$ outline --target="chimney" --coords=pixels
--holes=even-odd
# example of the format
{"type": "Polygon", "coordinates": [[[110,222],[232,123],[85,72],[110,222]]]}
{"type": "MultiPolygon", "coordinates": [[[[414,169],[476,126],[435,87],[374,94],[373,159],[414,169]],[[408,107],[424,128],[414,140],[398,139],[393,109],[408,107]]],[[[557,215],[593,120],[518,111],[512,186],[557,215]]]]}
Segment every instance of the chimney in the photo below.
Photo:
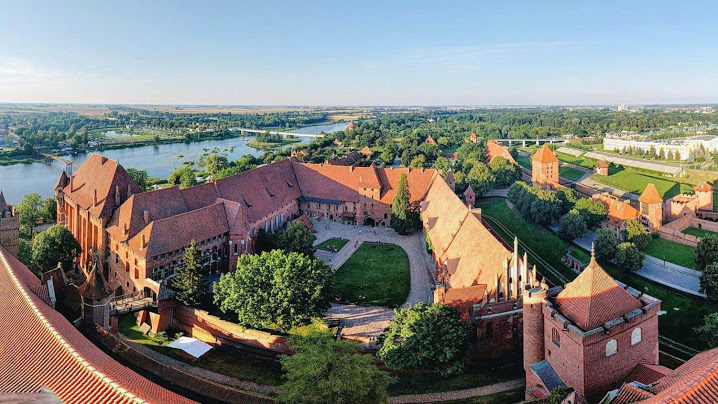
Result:
{"type": "Polygon", "coordinates": [[[146,235],[144,234],[143,233],[141,238],[142,240],[142,248],[145,248],[147,244],[146,241],[146,235]]]}
{"type": "Polygon", "coordinates": [[[149,211],[145,209],[143,212],[143,215],[144,221],[146,225],[149,224],[150,219],[149,215],[149,211]]]}
{"type": "Polygon", "coordinates": [[[97,193],[97,189],[95,189],[94,192],[94,202],[93,206],[96,206],[98,203],[97,193]]]}
{"type": "Polygon", "coordinates": [[[70,192],[73,192],[74,188],[73,189],[74,183],[74,176],[70,177],[70,192]]]}
{"type": "Polygon", "coordinates": [[[115,190],[115,203],[118,207],[121,203],[121,198],[119,185],[116,185],[115,190]]]}

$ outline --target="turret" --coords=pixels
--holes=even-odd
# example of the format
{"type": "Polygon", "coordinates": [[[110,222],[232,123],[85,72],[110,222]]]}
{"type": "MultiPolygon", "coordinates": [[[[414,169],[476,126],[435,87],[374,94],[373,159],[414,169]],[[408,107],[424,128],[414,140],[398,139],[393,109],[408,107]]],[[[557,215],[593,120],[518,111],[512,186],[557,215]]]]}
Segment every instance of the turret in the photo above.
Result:
{"type": "MultiPolygon", "coordinates": [[[[534,288],[523,293],[523,348],[524,368],[527,374],[531,374],[530,365],[541,361],[545,359],[544,352],[544,326],[543,309],[547,296],[547,290],[542,288],[534,288]]],[[[527,386],[527,388],[534,386],[527,386]]]]}
{"type": "Polygon", "coordinates": [[[654,185],[651,183],[646,186],[644,191],[638,200],[640,205],[640,211],[645,223],[649,226],[651,230],[659,230],[662,224],[663,212],[662,206],[663,201],[654,185]]]}

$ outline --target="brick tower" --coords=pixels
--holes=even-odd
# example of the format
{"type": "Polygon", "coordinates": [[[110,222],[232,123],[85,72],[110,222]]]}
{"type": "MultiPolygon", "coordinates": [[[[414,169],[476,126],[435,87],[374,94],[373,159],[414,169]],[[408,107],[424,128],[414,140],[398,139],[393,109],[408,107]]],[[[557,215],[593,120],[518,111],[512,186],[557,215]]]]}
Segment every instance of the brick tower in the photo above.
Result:
{"type": "Polygon", "coordinates": [[[465,198],[465,204],[470,207],[473,208],[475,205],[475,197],[476,195],[470,185],[469,185],[463,194],[465,198]]]}
{"type": "Polygon", "coordinates": [[[13,206],[7,204],[1,190],[0,192],[0,244],[4,247],[14,256],[18,257],[19,235],[19,218],[13,206]]]}
{"type": "MultiPolygon", "coordinates": [[[[663,201],[654,185],[652,183],[647,185],[643,193],[639,198],[640,210],[644,222],[650,229],[656,231],[662,226],[663,208],[662,210],[663,201]]],[[[712,190],[711,192],[711,198],[712,196],[712,190]]]]}
{"type": "Polygon", "coordinates": [[[697,210],[704,210],[713,211],[713,188],[705,182],[694,188],[695,194],[698,199],[697,210]]]}
{"type": "Polygon", "coordinates": [[[97,324],[106,329],[110,327],[110,306],[109,301],[112,294],[112,290],[99,269],[100,261],[96,256],[92,261],[90,272],[84,284],[79,288],[79,292],[82,298],[82,315],[84,324],[90,326],[97,324]]]}
{"type": "Polygon", "coordinates": [[[532,164],[532,182],[536,185],[550,185],[559,184],[559,162],[557,158],[545,143],[531,158],[532,164]]]}

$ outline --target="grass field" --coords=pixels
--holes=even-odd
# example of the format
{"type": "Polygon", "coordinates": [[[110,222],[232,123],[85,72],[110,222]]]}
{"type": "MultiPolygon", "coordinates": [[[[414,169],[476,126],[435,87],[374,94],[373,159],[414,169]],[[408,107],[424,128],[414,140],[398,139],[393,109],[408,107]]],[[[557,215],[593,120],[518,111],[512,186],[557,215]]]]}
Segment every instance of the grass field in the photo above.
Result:
{"type": "Polygon", "coordinates": [[[651,241],[648,246],[644,251],[647,254],[666,261],[689,268],[695,268],[695,248],[690,247],[659,238],[651,239],[651,241]]]}
{"type": "Polygon", "coordinates": [[[635,171],[630,169],[626,169],[613,175],[605,176],[593,175],[591,179],[603,184],[638,195],[641,194],[649,183],[653,183],[661,196],[664,200],[684,192],[691,190],[693,187],[689,184],[676,182],[668,179],[641,173],[635,171]]]}
{"type": "Polygon", "coordinates": [[[518,164],[526,168],[531,169],[531,165],[530,156],[519,154],[516,160],[518,164]]]}
{"type": "Polygon", "coordinates": [[[409,293],[410,285],[409,260],[407,255],[402,248],[396,245],[364,242],[343,266],[339,268],[335,274],[334,285],[334,293],[340,301],[348,301],[353,303],[391,307],[397,307],[404,303],[409,293]]]}
{"type": "MultiPolygon", "coordinates": [[[[275,386],[281,384],[281,367],[279,363],[271,360],[265,360],[243,354],[239,351],[226,348],[215,347],[200,358],[194,359],[182,351],[166,346],[167,342],[150,337],[141,333],[136,325],[134,315],[124,315],[119,322],[119,332],[133,342],[140,344],[171,358],[202,368],[238,379],[255,382],[261,384],[275,386]]],[[[168,336],[172,338],[173,334],[168,336]]]]}
{"type": "Polygon", "coordinates": [[[557,152],[556,155],[559,160],[565,162],[579,166],[589,169],[593,169],[597,161],[592,159],[581,157],[579,157],[568,154],[557,152]]]}
{"type": "Polygon", "coordinates": [[[681,232],[683,233],[697,237],[701,238],[713,235],[717,235],[718,233],[713,232],[702,229],[694,228],[695,227],[690,227],[685,229],[681,232]]]}
{"type": "Polygon", "coordinates": [[[333,238],[325,241],[319,244],[316,248],[319,249],[329,251],[338,251],[342,249],[349,241],[345,239],[333,238]]]}
{"type": "MultiPolygon", "coordinates": [[[[650,295],[662,301],[661,308],[667,313],[659,317],[659,331],[661,335],[689,346],[701,349],[705,348],[704,343],[694,333],[694,328],[702,325],[704,316],[712,312],[718,311],[718,306],[702,299],[687,296],[642,279],[635,275],[625,273],[612,264],[607,264],[602,267],[616,279],[650,295]]],[[[554,267],[560,270],[563,275],[569,279],[575,278],[576,274],[561,264],[560,259],[566,252],[570,246],[547,229],[535,224],[525,221],[518,212],[513,211],[507,207],[503,198],[489,198],[480,201],[478,207],[482,208],[483,214],[492,216],[509,229],[512,234],[518,235],[520,241],[526,244],[531,251],[539,253],[541,257],[554,267]]],[[[504,231],[492,225],[493,229],[505,240],[512,240],[512,236],[506,236],[504,231]]],[[[535,261],[529,255],[529,264],[533,265],[535,261]]],[[[538,265],[539,273],[549,275],[542,271],[542,266],[538,265]]],[[[521,247],[519,252],[523,254],[521,247]]],[[[546,277],[552,279],[551,275],[546,277]]]]}
{"type": "Polygon", "coordinates": [[[389,394],[393,396],[411,394],[422,394],[432,392],[461,390],[478,387],[520,378],[525,376],[523,369],[519,363],[496,369],[486,369],[476,370],[469,368],[462,373],[447,379],[442,378],[435,375],[419,374],[411,374],[399,375],[397,381],[388,387],[389,394]]]}
{"type": "Polygon", "coordinates": [[[582,171],[571,167],[565,166],[559,167],[559,176],[564,179],[572,181],[576,181],[580,179],[585,173],[582,171]]]}

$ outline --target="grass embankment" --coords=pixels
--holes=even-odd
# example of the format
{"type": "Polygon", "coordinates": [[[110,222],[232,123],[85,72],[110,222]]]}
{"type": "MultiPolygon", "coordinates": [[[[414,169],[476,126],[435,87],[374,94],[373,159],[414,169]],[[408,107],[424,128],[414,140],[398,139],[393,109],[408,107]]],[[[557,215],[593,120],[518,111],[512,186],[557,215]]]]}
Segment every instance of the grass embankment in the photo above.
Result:
{"type": "Polygon", "coordinates": [[[712,232],[707,230],[691,227],[690,227],[683,230],[682,233],[694,236],[700,238],[708,237],[709,236],[713,235],[717,235],[718,233],[712,232]]]}
{"type": "Polygon", "coordinates": [[[410,285],[409,260],[407,255],[402,248],[396,245],[364,242],[339,270],[335,273],[334,284],[334,293],[340,301],[348,301],[352,303],[390,307],[397,307],[404,303],[409,293],[410,285]]]}
{"type": "Polygon", "coordinates": [[[695,260],[696,254],[694,248],[673,242],[660,238],[652,238],[650,242],[644,251],[648,255],[661,259],[674,264],[690,268],[695,268],[695,260]]]}
{"type": "Polygon", "coordinates": [[[687,183],[677,182],[669,179],[638,172],[631,169],[626,169],[613,175],[605,176],[593,175],[591,179],[603,184],[638,195],[641,195],[647,185],[650,183],[654,184],[661,197],[665,200],[679,194],[692,190],[693,186],[687,183]]]}
{"type": "MultiPolygon", "coordinates": [[[[276,361],[260,359],[246,355],[239,351],[228,348],[216,347],[211,350],[198,359],[193,358],[182,351],[166,346],[170,341],[152,337],[142,334],[136,324],[135,317],[131,314],[120,317],[119,326],[119,332],[131,341],[145,346],[168,357],[205,369],[241,380],[244,380],[266,385],[275,386],[281,384],[281,365],[276,361]]],[[[172,339],[174,335],[168,335],[172,339]]]]}
{"type": "Polygon", "coordinates": [[[422,394],[434,392],[462,390],[484,386],[520,378],[525,376],[522,366],[519,364],[512,365],[496,369],[474,369],[468,368],[461,374],[445,379],[432,374],[424,375],[425,374],[403,375],[398,376],[397,381],[388,387],[389,394],[393,396],[415,394],[422,394]]]}
{"type": "Polygon", "coordinates": [[[342,249],[349,241],[345,239],[336,238],[332,238],[325,241],[316,246],[317,249],[329,251],[338,251],[342,249]]]}
{"type": "MultiPolygon", "coordinates": [[[[718,306],[703,299],[687,296],[647,281],[633,274],[623,272],[612,264],[607,264],[602,267],[616,279],[648,294],[662,301],[662,309],[667,313],[659,317],[659,331],[661,335],[686,345],[700,349],[705,347],[694,332],[694,328],[703,324],[704,315],[718,311],[718,306]]],[[[539,225],[528,222],[521,217],[519,213],[508,208],[503,198],[489,198],[479,202],[478,206],[484,215],[493,217],[507,228],[512,234],[506,236],[506,232],[494,226],[490,220],[487,221],[502,238],[509,243],[513,243],[513,234],[518,235],[520,242],[524,244],[532,251],[539,254],[548,263],[555,268],[570,281],[577,275],[564,266],[560,259],[571,246],[547,229],[539,225]]],[[[539,272],[553,282],[556,277],[542,271],[542,265],[538,265],[539,272]]],[[[532,265],[536,262],[530,253],[528,262],[532,265]]],[[[519,253],[524,254],[521,247],[519,253]]]]}

